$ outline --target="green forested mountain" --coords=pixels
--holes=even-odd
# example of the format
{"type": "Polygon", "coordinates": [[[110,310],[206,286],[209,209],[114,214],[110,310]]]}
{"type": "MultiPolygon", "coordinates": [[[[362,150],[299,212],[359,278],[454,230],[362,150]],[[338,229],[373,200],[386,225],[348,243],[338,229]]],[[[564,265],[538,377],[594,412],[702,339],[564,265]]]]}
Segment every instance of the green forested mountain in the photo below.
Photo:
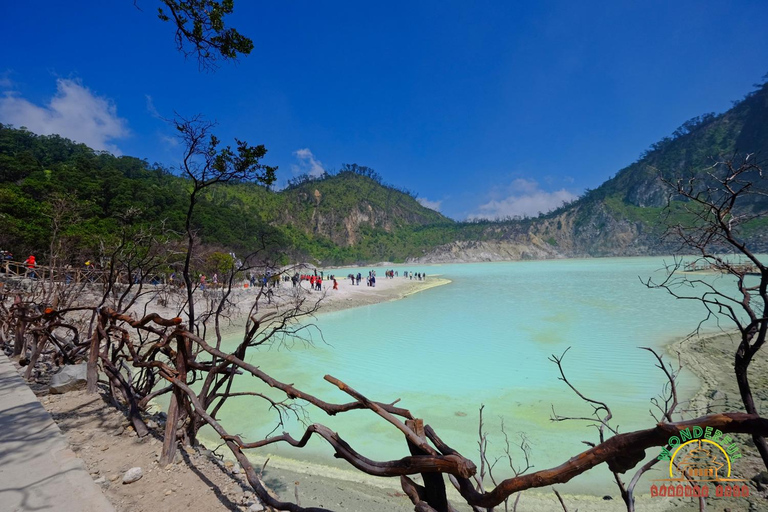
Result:
{"type": "MultiPolygon", "coordinates": [[[[768,82],[748,95],[728,111],[720,115],[706,114],[686,122],[671,136],[653,145],[636,162],[621,170],[597,189],[589,192],[560,215],[573,220],[573,249],[579,253],[593,255],[616,254],[667,253],[675,246],[668,243],[661,243],[659,237],[666,225],[661,216],[671,192],[659,177],[674,178],[692,173],[701,177],[716,162],[740,158],[749,153],[755,154],[758,161],[764,162],[768,152],[768,82]]],[[[768,241],[760,230],[761,220],[745,225],[745,234],[756,247],[768,248],[768,241]]],[[[762,211],[768,211],[768,202],[762,200],[754,206],[762,211]]],[[[671,197],[673,202],[670,211],[673,215],[679,205],[676,197],[671,197]]]]}
{"type": "MultiPolygon", "coordinates": [[[[739,153],[768,154],[768,85],[763,85],[722,115],[706,114],[685,123],[671,136],[653,145],[641,158],[571,204],[535,219],[458,223],[420,205],[412,194],[384,185],[377,174],[369,168],[347,164],[337,173],[314,179],[305,176],[292,180],[287,188],[276,192],[251,183],[226,183],[209,188],[197,206],[193,224],[203,244],[219,250],[249,251],[265,234],[292,261],[311,260],[325,265],[381,261],[470,261],[579,256],[636,255],[672,252],[675,246],[659,241],[664,226],[660,218],[668,193],[658,175],[673,176],[691,170],[701,170],[717,160],[739,153]]],[[[0,248],[22,255],[32,251],[45,259],[54,230],[65,245],[72,259],[94,257],[125,225],[159,225],[181,236],[191,183],[163,168],[134,157],[116,157],[57,136],[41,136],[0,124],[0,248]]],[[[745,233],[756,247],[768,251],[765,223],[759,219],[746,227],[745,233]]],[[[768,204],[759,203],[754,207],[768,211],[768,204]]]]}
{"type": "MultiPolygon", "coordinates": [[[[58,236],[65,239],[74,260],[91,257],[102,249],[103,241],[119,233],[122,225],[156,225],[162,222],[165,228],[179,234],[183,232],[190,187],[189,182],[161,167],[133,157],[118,157],[96,151],[58,136],[39,136],[27,131],[0,125],[0,247],[18,255],[33,252],[42,256],[49,252],[50,239],[58,224],[58,236]]],[[[272,191],[251,183],[229,183],[209,188],[196,207],[193,224],[203,243],[216,248],[245,252],[257,245],[264,234],[283,249],[289,260],[311,259],[326,264],[378,260],[403,260],[422,243],[416,231],[424,225],[452,225],[453,221],[420,205],[412,195],[384,185],[376,174],[364,167],[349,165],[338,173],[317,179],[297,179],[283,191],[272,191]]]]}

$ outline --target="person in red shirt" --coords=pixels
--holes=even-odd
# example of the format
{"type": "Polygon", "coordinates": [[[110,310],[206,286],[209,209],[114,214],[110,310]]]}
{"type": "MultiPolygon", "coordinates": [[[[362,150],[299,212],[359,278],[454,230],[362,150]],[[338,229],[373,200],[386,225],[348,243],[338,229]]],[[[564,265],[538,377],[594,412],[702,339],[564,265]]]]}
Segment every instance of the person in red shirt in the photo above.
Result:
{"type": "Polygon", "coordinates": [[[333,290],[338,290],[338,283],[336,279],[334,277],[333,282],[333,290]]]}
{"type": "Polygon", "coordinates": [[[34,269],[36,265],[36,259],[34,255],[30,255],[24,262],[27,268],[27,274],[32,278],[36,277],[35,274],[34,269]]]}

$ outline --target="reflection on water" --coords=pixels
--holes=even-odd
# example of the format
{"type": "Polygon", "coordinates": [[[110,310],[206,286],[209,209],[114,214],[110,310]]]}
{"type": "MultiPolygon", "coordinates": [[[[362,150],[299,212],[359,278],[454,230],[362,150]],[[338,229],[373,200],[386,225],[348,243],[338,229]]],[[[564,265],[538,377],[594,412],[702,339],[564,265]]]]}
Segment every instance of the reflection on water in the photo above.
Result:
{"type": "MultiPolygon", "coordinates": [[[[609,403],[621,432],[655,425],[648,412],[650,399],[661,392],[664,380],[651,355],[637,347],[663,348],[666,343],[690,332],[704,315],[700,304],[675,300],[663,291],[646,289],[637,277],[661,276],[662,261],[657,258],[631,258],[474,264],[406,267],[410,270],[439,274],[453,282],[398,301],[321,315],[317,322],[330,346],[319,342],[310,348],[298,343],[291,351],[271,349],[251,353],[249,360],[285,382],[290,382],[329,401],[344,402],[350,398],[322,379],[329,373],[373,399],[386,403],[401,398],[400,404],[431,425],[448,444],[477,461],[477,435],[478,407],[484,403],[492,455],[502,455],[504,443],[499,431],[501,416],[513,443],[518,432],[525,432],[532,447],[532,460],[537,470],[556,465],[586,448],[582,441],[596,441],[596,431],[586,421],[551,422],[552,410],[564,416],[589,416],[592,408],[577,399],[559,378],[558,369],[548,358],[572,346],[564,362],[569,380],[588,396],[609,403]]],[[[309,409],[309,421],[326,423],[366,457],[387,461],[407,455],[407,447],[397,430],[370,412],[353,411],[333,418],[309,409]]],[[[274,427],[275,415],[248,402],[235,400],[219,415],[230,430],[254,439],[265,435],[274,427]]],[[[272,447],[270,452],[286,457],[340,465],[322,440],[312,440],[308,449],[298,450],[288,446],[272,447]]],[[[569,490],[599,492],[611,490],[603,472],[574,480],[569,490]]],[[[682,396],[690,395],[696,388],[695,378],[682,374],[682,396]]],[[[239,387],[264,391],[257,381],[241,378],[239,387]]],[[[299,437],[304,429],[293,419],[284,428],[299,437]]]]}

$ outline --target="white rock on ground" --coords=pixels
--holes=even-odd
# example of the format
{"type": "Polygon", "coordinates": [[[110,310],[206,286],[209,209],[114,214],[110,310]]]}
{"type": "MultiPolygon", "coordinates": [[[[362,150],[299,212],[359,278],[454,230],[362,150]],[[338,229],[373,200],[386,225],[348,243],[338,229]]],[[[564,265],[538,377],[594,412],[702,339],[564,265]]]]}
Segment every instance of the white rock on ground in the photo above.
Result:
{"type": "Polygon", "coordinates": [[[129,484],[138,481],[143,475],[143,470],[139,467],[135,467],[128,470],[124,475],[122,481],[123,484],[129,484]]]}
{"type": "Polygon", "coordinates": [[[85,388],[87,383],[87,363],[83,363],[76,365],[64,365],[57,373],[52,376],[49,389],[49,393],[60,394],[85,388]]]}

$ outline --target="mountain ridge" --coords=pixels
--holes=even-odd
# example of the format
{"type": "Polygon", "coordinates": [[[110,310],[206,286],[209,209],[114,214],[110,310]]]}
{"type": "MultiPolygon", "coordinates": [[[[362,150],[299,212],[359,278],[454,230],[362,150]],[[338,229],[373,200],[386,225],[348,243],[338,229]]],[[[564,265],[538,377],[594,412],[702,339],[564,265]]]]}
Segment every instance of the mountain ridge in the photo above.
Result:
{"type": "MultiPolygon", "coordinates": [[[[491,261],[519,259],[669,254],[678,248],[673,242],[664,240],[661,216],[670,194],[660,179],[703,168],[742,151],[768,153],[768,84],[763,84],[723,114],[704,114],[685,123],[672,135],[651,146],[638,160],[618,171],[612,178],[572,202],[539,217],[498,221],[457,222],[420,204],[412,193],[386,185],[374,170],[357,164],[345,165],[336,173],[294,178],[285,189],[275,191],[250,183],[232,183],[214,187],[202,197],[193,223],[203,244],[222,250],[246,251],[265,233],[294,261],[309,260],[325,265],[351,264],[380,261],[403,262],[491,261]]],[[[164,168],[133,157],[116,157],[55,135],[41,136],[0,124],[0,217],[6,225],[0,234],[0,247],[20,252],[46,253],[50,244],[52,212],[64,201],[73,211],[71,221],[59,235],[66,237],[74,259],[99,251],[100,239],[115,235],[129,210],[134,222],[150,224],[162,220],[171,231],[182,232],[188,182],[164,168]]],[[[768,241],[760,223],[746,229],[750,243],[760,250],[768,250],[768,241]]],[[[768,211],[768,204],[759,204],[754,207],[768,211]]]]}
{"type": "MultiPolygon", "coordinates": [[[[510,255],[518,255],[513,259],[658,255],[673,253],[680,249],[677,241],[663,239],[665,225],[662,217],[670,198],[673,213],[676,205],[671,191],[662,181],[661,177],[672,178],[688,171],[700,172],[718,161],[730,159],[744,152],[768,155],[768,83],[761,85],[727,111],[719,115],[706,114],[687,121],[671,135],[654,144],[636,161],[622,169],[594,190],[590,190],[573,202],[558,209],[530,220],[502,221],[487,227],[475,240],[459,239],[411,258],[411,262],[478,261],[500,261],[510,259],[510,255]]],[[[758,221],[746,226],[747,240],[756,250],[768,252],[768,239],[758,221]]],[[[768,204],[759,204],[761,211],[768,211],[768,204]]]]}

